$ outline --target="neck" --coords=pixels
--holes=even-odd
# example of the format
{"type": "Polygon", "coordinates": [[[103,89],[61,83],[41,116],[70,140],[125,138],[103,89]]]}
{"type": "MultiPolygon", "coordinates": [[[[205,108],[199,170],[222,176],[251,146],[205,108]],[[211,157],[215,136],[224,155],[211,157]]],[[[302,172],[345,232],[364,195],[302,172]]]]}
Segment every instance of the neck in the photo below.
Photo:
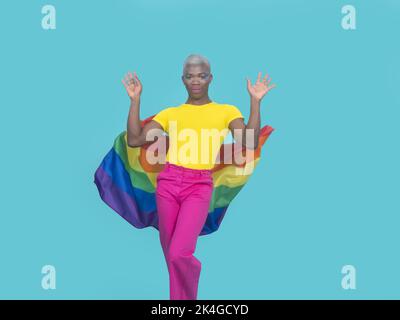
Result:
{"type": "Polygon", "coordinates": [[[208,96],[207,94],[207,96],[196,99],[192,97],[188,97],[187,101],[184,103],[188,104],[197,105],[202,105],[207,104],[212,102],[208,96]]]}

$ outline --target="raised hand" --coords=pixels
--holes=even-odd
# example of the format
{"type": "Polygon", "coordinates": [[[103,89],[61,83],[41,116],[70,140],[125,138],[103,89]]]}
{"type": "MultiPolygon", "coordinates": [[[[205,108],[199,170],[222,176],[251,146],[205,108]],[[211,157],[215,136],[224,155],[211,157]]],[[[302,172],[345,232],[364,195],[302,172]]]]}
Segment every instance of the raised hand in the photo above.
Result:
{"type": "Polygon", "coordinates": [[[270,86],[269,86],[271,79],[270,77],[268,81],[267,82],[268,75],[267,73],[261,82],[261,72],[259,72],[258,77],[256,82],[253,86],[250,81],[247,77],[247,88],[250,95],[252,97],[258,100],[261,100],[265,95],[268,92],[273,88],[277,86],[274,83],[270,86]]]}
{"type": "Polygon", "coordinates": [[[142,90],[142,85],[138,77],[137,76],[136,72],[134,72],[134,76],[132,76],[131,72],[128,72],[122,82],[127,92],[128,96],[132,99],[139,97],[140,97],[142,90]]]}

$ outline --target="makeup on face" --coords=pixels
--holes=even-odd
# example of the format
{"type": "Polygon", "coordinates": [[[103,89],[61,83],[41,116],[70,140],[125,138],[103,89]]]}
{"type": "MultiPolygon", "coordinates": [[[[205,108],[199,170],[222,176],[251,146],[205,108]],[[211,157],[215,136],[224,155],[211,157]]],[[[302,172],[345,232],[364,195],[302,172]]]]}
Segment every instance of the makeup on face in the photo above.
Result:
{"type": "MultiPolygon", "coordinates": [[[[210,74],[209,73],[205,73],[204,72],[196,74],[199,76],[201,80],[205,80],[208,79],[208,78],[210,74]]],[[[186,73],[184,77],[185,77],[186,80],[191,80],[194,75],[190,73],[186,73]]]]}
{"type": "Polygon", "coordinates": [[[210,74],[206,72],[201,72],[196,75],[189,72],[186,72],[184,76],[188,88],[192,93],[197,94],[201,93],[205,84],[208,79],[210,74]],[[197,81],[196,80],[197,78],[201,79],[197,81]]]}

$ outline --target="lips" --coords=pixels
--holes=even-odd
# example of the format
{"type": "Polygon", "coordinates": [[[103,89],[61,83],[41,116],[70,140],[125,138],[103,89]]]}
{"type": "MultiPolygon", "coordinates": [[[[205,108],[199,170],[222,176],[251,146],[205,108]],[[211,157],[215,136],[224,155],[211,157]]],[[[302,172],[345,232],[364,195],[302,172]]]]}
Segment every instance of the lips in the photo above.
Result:
{"type": "Polygon", "coordinates": [[[193,87],[190,89],[194,92],[200,92],[201,90],[201,88],[197,87],[193,87]]]}

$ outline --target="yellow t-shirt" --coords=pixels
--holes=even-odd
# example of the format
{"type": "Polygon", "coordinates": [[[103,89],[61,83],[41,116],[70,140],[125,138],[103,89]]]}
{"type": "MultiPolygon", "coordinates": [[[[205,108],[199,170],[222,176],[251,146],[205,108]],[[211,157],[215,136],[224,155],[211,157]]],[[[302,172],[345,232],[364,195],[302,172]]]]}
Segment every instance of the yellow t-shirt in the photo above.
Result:
{"type": "Polygon", "coordinates": [[[228,123],[237,118],[244,118],[241,112],[236,106],[227,104],[221,104],[214,102],[202,105],[182,104],[176,107],[170,107],[161,111],[152,119],[160,124],[165,132],[169,134],[169,148],[166,157],[166,161],[181,166],[194,169],[211,169],[215,164],[219,150],[226,136],[230,132],[228,123]]]}

